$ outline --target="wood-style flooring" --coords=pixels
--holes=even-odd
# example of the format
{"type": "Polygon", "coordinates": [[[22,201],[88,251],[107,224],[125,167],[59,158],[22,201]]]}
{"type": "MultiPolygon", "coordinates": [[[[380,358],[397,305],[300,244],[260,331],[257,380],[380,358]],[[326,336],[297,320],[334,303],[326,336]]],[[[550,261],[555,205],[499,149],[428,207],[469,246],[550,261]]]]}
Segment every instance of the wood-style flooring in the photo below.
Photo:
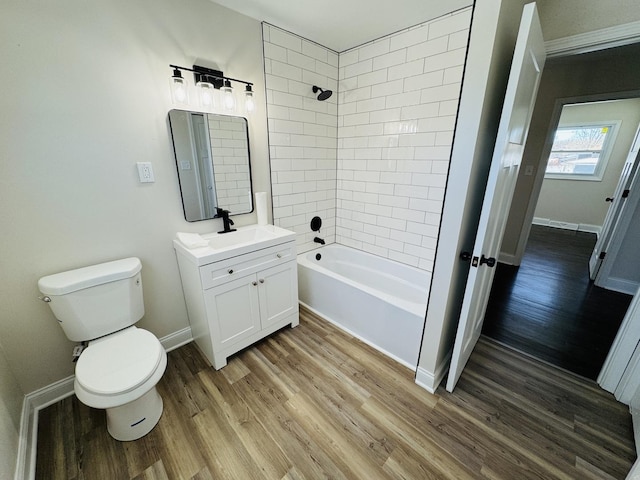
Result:
{"type": "Polygon", "coordinates": [[[225,368],[215,372],[192,343],[169,353],[168,368],[158,387],[164,401],[164,414],[155,429],[140,440],[122,443],[111,439],[106,430],[104,411],[87,408],[73,396],[40,411],[36,478],[41,479],[322,479],[539,479],[623,479],[636,458],[628,409],[590,381],[569,374],[481,338],[453,394],[441,388],[433,396],[414,383],[414,373],[303,309],[299,327],[284,329],[233,357],[225,368]]]}
{"type": "Polygon", "coordinates": [[[498,264],[484,322],[482,333],[500,342],[565,369],[591,379],[597,378],[632,298],[631,296],[597,287],[589,278],[588,262],[596,241],[596,234],[533,225],[525,253],[520,267],[498,264]]]}

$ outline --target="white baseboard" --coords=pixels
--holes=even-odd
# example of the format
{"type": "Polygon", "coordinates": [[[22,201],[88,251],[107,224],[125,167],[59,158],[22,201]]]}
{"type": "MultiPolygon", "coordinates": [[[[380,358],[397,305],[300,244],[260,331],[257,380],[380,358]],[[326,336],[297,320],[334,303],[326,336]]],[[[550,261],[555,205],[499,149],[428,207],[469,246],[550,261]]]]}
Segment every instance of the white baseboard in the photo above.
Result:
{"type": "Polygon", "coordinates": [[[564,229],[573,231],[577,231],[600,234],[601,230],[601,226],[588,224],[580,224],[545,218],[538,217],[534,217],[532,223],[536,225],[548,226],[550,227],[564,229]]]}
{"type": "Polygon", "coordinates": [[[596,281],[596,285],[607,289],[633,296],[638,292],[639,284],[635,282],[624,279],[614,277],[610,277],[601,283],[596,281]]]}
{"type": "Polygon", "coordinates": [[[449,369],[452,352],[450,351],[438,367],[435,373],[433,373],[421,367],[418,367],[416,372],[415,383],[425,389],[430,393],[435,394],[435,392],[447,373],[449,369]]]}
{"type": "Polygon", "coordinates": [[[500,251],[498,259],[498,262],[501,263],[509,265],[516,265],[516,259],[515,255],[511,254],[507,254],[500,251]]]}
{"type": "Polygon", "coordinates": [[[160,341],[164,348],[166,352],[169,352],[180,347],[189,343],[193,340],[192,332],[190,327],[186,327],[182,329],[166,336],[161,338],[160,341]]]}
{"type": "MultiPolygon", "coordinates": [[[[74,380],[76,376],[72,375],[26,395],[23,403],[18,450],[18,460],[16,466],[15,480],[30,480],[34,478],[35,474],[38,420],[38,411],[74,394],[74,380]]],[[[178,331],[161,338],[160,341],[167,352],[193,341],[191,327],[186,327],[178,331]]]]}

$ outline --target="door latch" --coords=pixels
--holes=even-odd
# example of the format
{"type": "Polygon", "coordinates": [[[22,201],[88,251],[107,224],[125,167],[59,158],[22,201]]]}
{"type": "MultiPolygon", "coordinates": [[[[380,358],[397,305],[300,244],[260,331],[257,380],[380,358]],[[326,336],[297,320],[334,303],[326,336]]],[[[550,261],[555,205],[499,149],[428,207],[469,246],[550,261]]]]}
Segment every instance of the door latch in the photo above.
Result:
{"type": "Polygon", "coordinates": [[[496,262],[496,259],[493,257],[486,258],[484,254],[481,257],[480,261],[480,265],[486,264],[490,268],[495,266],[496,262]]]}

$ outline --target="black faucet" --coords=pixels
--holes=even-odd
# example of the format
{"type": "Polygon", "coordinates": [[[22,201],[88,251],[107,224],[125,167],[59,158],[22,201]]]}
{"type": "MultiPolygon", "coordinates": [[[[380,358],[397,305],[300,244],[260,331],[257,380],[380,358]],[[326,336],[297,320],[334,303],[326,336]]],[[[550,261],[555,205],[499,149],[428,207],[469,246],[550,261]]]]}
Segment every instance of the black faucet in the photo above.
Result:
{"type": "Polygon", "coordinates": [[[235,223],[229,217],[230,211],[222,209],[223,208],[216,207],[216,212],[217,216],[222,218],[224,230],[218,232],[219,234],[232,232],[237,230],[235,228],[233,229],[229,227],[235,223]]]}
{"type": "Polygon", "coordinates": [[[318,243],[322,245],[325,245],[325,243],[324,239],[317,237],[315,237],[313,241],[316,243],[318,243]]]}

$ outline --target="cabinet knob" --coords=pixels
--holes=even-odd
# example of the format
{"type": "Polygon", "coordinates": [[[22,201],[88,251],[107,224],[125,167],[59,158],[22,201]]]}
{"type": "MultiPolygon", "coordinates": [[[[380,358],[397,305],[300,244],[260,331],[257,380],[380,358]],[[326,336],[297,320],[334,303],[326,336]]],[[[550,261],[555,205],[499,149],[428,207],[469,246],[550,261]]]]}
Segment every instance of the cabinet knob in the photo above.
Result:
{"type": "Polygon", "coordinates": [[[228,272],[229,274],[233,274],[234,270],[233,272],[233,269],[229,269],[228,272]]]}
{"type": "Polygon", "coordinates": [[[264,279],[259,279],[259,281],[262,285],[265,281],[264,279]]]}
{"type": "Polygon", "coordinates": [[[277,253],[276,256],[277,258],[281,258],[283,256],[279,253],[277,253]]]}
{"type": "Polygon", "coordinates": [[[252,284],[253,286],[257,286],[257,282],[255,281],[253,281],[252,284]]]}

